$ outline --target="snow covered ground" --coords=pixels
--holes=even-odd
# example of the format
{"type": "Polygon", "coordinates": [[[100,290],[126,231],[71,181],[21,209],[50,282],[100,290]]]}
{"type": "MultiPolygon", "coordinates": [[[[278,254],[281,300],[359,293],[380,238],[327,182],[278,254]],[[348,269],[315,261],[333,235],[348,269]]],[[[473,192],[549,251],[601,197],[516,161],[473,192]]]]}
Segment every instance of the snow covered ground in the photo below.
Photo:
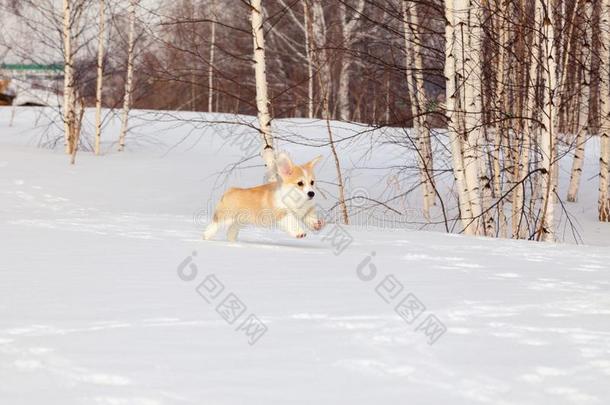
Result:
{"type": "MultiPolygon", "coordinates": [[[[118,122],[108,123],[104,157],[81,153],[72,168],[61,151],[35,148],[44,132],[44,142],[52,142],[62,123],[50,128],[29,109],[20,109],[9,128],[10,109],[0,109],[0,362],[0,404],[354,404],[393,403],[440,404],[606,404],[610,396],[610,257],[608,227],[595,227],[586,201],[594,195],[585,170],[582,203],[570,207],[581,226],[583,240],[594,245],[550,244],[476,238],[407,229],[330,226],[302,240],[292,240],[281,233],[251,229],[243,231],[237,244],[199,239],[211,205],[225,186],[219,173],[248,153],[248,147],[233,141],[234,126],[195,124],[190,129],[138,111],[127,153],[110,153],[118,122]]],[[[316,122],[281,122],[287,147],[304,161],[328,149],[296,145],[310,131],[321,131],[316,122]]],[[[341,146],[353,151],[345,165],[352,174],[352,186],[374,191],[381,179],[375,171],[363,169],[358,141],[341,146]]],[[[234,185],[256,184],[261,172],[256,152],[227,178],[234,185]]],[[[319,179],[332,192],[332,164],[323,167],[319,179]]],[[[383,159],[395,159],[390,148],[379,152],[383,159]]]]}

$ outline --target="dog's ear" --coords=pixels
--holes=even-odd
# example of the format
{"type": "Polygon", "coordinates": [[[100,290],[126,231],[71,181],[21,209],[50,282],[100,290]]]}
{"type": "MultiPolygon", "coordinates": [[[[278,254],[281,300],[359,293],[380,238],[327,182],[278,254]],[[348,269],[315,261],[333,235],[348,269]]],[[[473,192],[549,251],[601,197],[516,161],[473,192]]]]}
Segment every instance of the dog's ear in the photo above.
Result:
{"type": "Polygon", "coordinates": [[[317,163],[322,160],[323,156],[321,155],[302,165],[309,169],[313,169],[317,163]]]}
{"type": "Polygon", "coordinates": [[[292,174],[293,170],[293,164],[290,158],[287,154],[282,152],[278,156],[276,162],[277,167],[279,175],[282,177],[290,176],[292,174]]]}

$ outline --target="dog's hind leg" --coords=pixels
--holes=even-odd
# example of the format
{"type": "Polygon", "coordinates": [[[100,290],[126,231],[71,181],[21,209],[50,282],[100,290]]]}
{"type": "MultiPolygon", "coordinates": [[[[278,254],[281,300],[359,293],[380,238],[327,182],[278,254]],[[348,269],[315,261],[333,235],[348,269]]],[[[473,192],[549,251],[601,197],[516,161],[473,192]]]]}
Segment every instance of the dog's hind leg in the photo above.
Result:
{"type": "Polygon", "coordinates": [[[219,227],[219,225],[217,221],[213,220],[206,228],[203,234],[203,238],[204,240],[208,240],[215,236],[215,235],[218,231],[219,227]]]}
{"type": "Polygon", "coordinates": [[[228,241],[232,242],[236,241],[237,238],[239,233],[240,227],[241,226],[237,223],[232,223],[228,228],[227,233],[227,237],[228,241]]]}
{"type": "Polygon", "coordinates": [[[225,225],[229,225],[233,222],[231,218],[226,218],[223,214],[219,215],[218,209],[213,215],[212,222],[208,225],[203,234],[203,239],[208,240],[214,237],[218,231],[221,226],[225,225]]]}

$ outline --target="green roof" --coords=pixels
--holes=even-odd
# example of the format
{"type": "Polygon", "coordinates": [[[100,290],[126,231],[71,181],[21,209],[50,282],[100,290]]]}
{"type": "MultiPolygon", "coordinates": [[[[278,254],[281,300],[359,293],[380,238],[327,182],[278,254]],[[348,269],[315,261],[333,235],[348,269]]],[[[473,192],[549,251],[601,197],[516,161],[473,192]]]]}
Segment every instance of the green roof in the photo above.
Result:
{"type": "Polygon", "coordinates": [[[11,70],[28,71],[32,70],[45,71],[63,71],[63,64],[59,63],[49,64],[4,64],[4,63],[0,65],[0,69],[11,70]]]}

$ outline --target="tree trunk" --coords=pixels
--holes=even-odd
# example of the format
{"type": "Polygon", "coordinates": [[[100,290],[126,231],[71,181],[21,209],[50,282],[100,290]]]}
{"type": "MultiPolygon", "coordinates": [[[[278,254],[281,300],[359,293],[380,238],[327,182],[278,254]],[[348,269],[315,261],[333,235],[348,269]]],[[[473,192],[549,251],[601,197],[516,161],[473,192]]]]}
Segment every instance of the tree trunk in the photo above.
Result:
{"type": "Polygon", "coordinates": [[[407,84],[410,94],[414,133],[417,141],[417,150],[423,193],[423,212],[426,219],[430,219],[430,208],[435,204],[436,196],[432,178],[433,168],[430,133],[425,114],[426,100],[423,72],[423,62],[420,39],[417,32],[419,25],[419,17],[416,5],[413,1],[404,0],[402,3],[405,50],[407,54],[406,65],[407,84]]]}
{"type": "Polygon", "coordinates": [[[508,39],[508,21],[506,21],[507,9],[503,1],[498,1],[498,13],[496,21],[496,30],[498,30],[499,51],[498,56],[495,81],[496,86],[494,94],[496,106],[496,122],[494,135],[493,148],[491,155],[493,175],[493,197],[498,198],[497,206],[499,230],[500,237],[507,237],[507,221],[504,211],[504,206],[502,176],[502,157],[503,140],[505,137],[505,114],[509,108],[507,98],[507,92],[505,86],[505,81],[508,76],[506,67],[507,63],[507,54],[506,50],[508,39]]]}
{"type": "Polygon", "coordinates": [[[600,158],[599,185],[599,195],[598,202],[599,220],[603,222],[610,222],[609,180],[610,144],[610,83],[608,74],[610,66],[610,0],[603,0],[600,26],[601,42],[600,56],[601,60],[600,77],[600,158]]]}
{"type": "Polygon", "coordinates": [[[356,39],[355,30],[359,22],[367,0],[359,0],[353,10],[353,18],[349,21],[347,13],[347,5],[343,2],[339,2],[339,8],[343,45],[343,54],[341,60],[341,64],[339,72],[339,84],[337,96],[338,120],[348,121],[351,117],[350,102],[350,90],[351,62],[347,56],[353,45],[356,39]]]}
{"type": "Polygon", "coordinates": [[[349,121],[351,109],[350,108],[349,87],[350,79],[350,64],[347,62],[345,57],[343,57],[339,72],[339,84],[337,96],[338,110],[338,119],[344,121],[349,121]]]}
{"type": "Polygon", "coordinates": [[[80,138],[82,121],[83,121],[83,117],[85,109],[84,100],[81,98],[79,98],[76,105],[75,112],[77,119],[75,123],[75,134],[74,145],[71,152],[70,159],[70,164],[74,165],[75,163],[80,138]]]}
{"type": "MultiPolygon", "coordinates": [[[[472,224],[473,218],[465,179],[462,143],[460,136],[462,129],[458,89],[457,85],[458,83],[457,64],[459,51],[456,37],[457,19],[456,21],[454,0],[445,0],[445,7],[446,24],[445,31],[445,60],[444,73],[446,80],[446,104],[447,128],[450,143],[454,176],[457,189],[460,214],[464,233],[468,235],[475,235],[475,230],[472,224]]],[[[458,0],[460,6],[462,2],[458,0]]]]}
{"type": "Polygon", "coordinates": [[[75,114],[74,75],[72,40],[72,25],[73,21],[72,17],[71,0],[63,0],[63,31],[64,53],[64,92],[63,96],[64,124],[64,132],[65,150],[67,154],[72,155],[73,134],[74,124],[76,120],[75,114]]]}
{"type": "Polygon", "coordinates": [[[568,201],[573,202],[577,201],[580,182],[585,154],[585,144],[589,128],[589,116],[590,84],[591,50],[590,46],[591,42],[591,28],[590,30],[592,8],[591,1],[586,0],[584,3],[585,12],[587,28],[585,31],[585,38],[582,45],[582,69],[583,79],[580,88],[577,107],[579,111],[579,126],[575,142],[575,152],[571,171],[571,175],[567,199],[568,201]]]}
{"type": "Polygon", "coordinates": [[[556,101],[556,93],[557,85],[555,52],[554,48],[555,36],[553,24],[552,9],[552,0],[538,0],[544,11],[542,22],[542,30],[543,36],[541,45],[544,53],[543,61],[544,65],[543,72],[545,81],[543,91],[543,104],[542,127],[540,135],[540,150],[542,157],[541,166],[542,172],[541,176],[542,204],[537,240],[551,241],[555,240],[554,205],[555,184],[553,176],[556,142],[556,116],[557,112],[556,101]]]}
{"type": "Polygon", "coordinates": [[[459,13],[463,18],[460,28],[468,31],[459,33],[464,39],[461,43],[465,58],[462,62],[463,70],[465,125],[465,135],[466,143],[463,149],[466,181],[476,234],[484,234],[481,200],[480,173],[480,163],[482,132],[481,80],[482,74],[480,64],[480,58],[482,35],[480,24],[480,7],[471,0],[468,5],[468,20],[464,12],[459,13]]]}
{"type": "Polygon", "coordinates": [[[313,98],[314,88],[314,72],[312,58],[312,50],[310,34],[311,30],[310,28],[311,24],[310,8],[309,7],[308,0],[303,0],[304,20],[305,47],[306,49],[307,67],[308,77],[307,81],[308,85],[307,114],[309,118],[314,118],[314,102],[313,98]]]}
{"type": "Polygon", "coordinates": [[[124,151],[125,139],[128,128],[128,124],[129,112],[131,107],[133,86],[133,74],[135,39],[135,31],[136,7],[138,0],[131,0],[130,6],[129,17],[128,51],[127,58],[127,69],[125,87],[125,91],[123,103],[122,121],[121,130],[119,138],[119,151],[124,151]]]}
{"type": "Polygon", "coordinates": [[[390,123],[390,113],[392,102],[391,96],[392,94],[391,89],[391,85],[390,74],[388,70],[386,70],[385,77],[385,92],[386,94],[384,119],[383,124],[385,125],[389,125],[390,123]]]}
{"type": "MultiPolygon", "coordinates": [[[[534,22],[534,28],[530,48],[529,67],[527,75],[526,108],[525,114],[530,118],[528,123],[523,126],[523,137],[519,146],[519,154],[516,168],[513,178],[513,182],[517,184],[512,197],[512,238],[525,238],[529,236],[526,226],[526,208],[524,204],[525,194],[525,181],[529,171],[530,152],[532,141],[538,139],[539,128],[537,123],[540,115],[538,111],[537,96],[538,92],[540,64],[540,60],[543,54],[541,50],[541,35],[542,17],[541,4],[536,0],[534,22]],[[540,55],[535,55],[536,51],[540,55]]],[[[534,199],[533,194],[530,198],[534,199]]]]}
{"type": "Polygon", "coordinates": [[[320,90],[322,101],[322,113],[326,123],[331,151],[335,163],[335,167],[337,175],[338,193],[338,204],[341,209],[342,217],[344,224],[349,224],[349,214],[345,198],[345,191],[344,184],[340,162],[333,136],[330,122],[331,118],[330,104],[329,100],[331,84],[330,69],[325,69],[328,65],[325,59],[327,55],[321,45],[325,39],[325,31],[326,31],[321,0],[314,0],[313,4],[312,31],[310,36],[312,47],[317,50],[312,53],[312,57],[313,65],[316,66],[321,74],[317,74],[318,80],[318,85],[320,90]]]}
{"type": "MultiPolygon", "coordinates": [[[[311,6],[312,16],[312,29],[310,37],[314,51],[312,56],[315,60],[314,65],[320,77],[318,82],[325,83],[332,83],[332,78],[329,59],[327,50],[325,49],[326,43],[326,37],[327,31],[322,0],[312,0],[311,6]]],[[[323,88],[319,90],[323,92],[323,88]]],[[[330,94],[327,96],[330,98],[330,94]]],[[[328,100],[330,105],[330,99],[328,100]]]]}
{"type": "MultiPolygon", "coordinates": [[[[214,20],[211,24],[210,44],[209,55],[208,80],[208,112],[214,112],[214,66],[215,58],[216,36],[216,23],[214,20]]],[[[216,2],[212,0],[212,14],[215,21],[217,17],[216,8],[216,2]]]]}
{"type": "Polygon", "coordinates": [[[64,61],[65,65],[64,70],[64,124],[66,147],[66,153],[71,156],[70,161],[74,161],[78,145],[80,134],[82,115],[77,112],[77,102],[81,102],[77,91],[74,71],[75,51],[77,47],[74,46],[73,28],[80,15],[79,10],[73,9],[74,4],[69,0],[64,0],[63,3],[63,31],[64,53],[64,61]]]}
{"type": "Polygon", "coordinates": [[[338,202],[341,209],[343,223],[347,225],[349,224],[349,214],[345,198],[345,191],[341,167],[339,158],[333,136],[330,122],[331,116],[328,99],[329,85],[326,85],[326,90],[323,90],[323,111],[327,127],[329,139],[329,143],[335,164],[336,173],[337,173],[338,190],[339,194],[338,198],[338,202]]]}
{"type": "Polygon", "coordinates": [[[268,89],[266,73],[265,46],[263,20],[263,13],[262,0],[251,0],[251,17],[253,41],[254,64],[256,88],[256,100],[258,115],[259,126],[263,141],[262,157],[265,162],[267,179],[270,181],[276,181],[276,168],[273,137],[271,130],[271,115],[269,111],[270,102],[268,96],[268,89]]]}
{"type": "Polygon", "coordinates": [[[96,110],[95,123],[96,127],[94,152],[98,156],[100,152],[101,130],[102,122],[101,116],[102,100],[103,78],[104,43],[105,19],[105,0],[100,0],[99,5],[99,29],[98,44],[97,67],[96,98],[96,110]]]}

